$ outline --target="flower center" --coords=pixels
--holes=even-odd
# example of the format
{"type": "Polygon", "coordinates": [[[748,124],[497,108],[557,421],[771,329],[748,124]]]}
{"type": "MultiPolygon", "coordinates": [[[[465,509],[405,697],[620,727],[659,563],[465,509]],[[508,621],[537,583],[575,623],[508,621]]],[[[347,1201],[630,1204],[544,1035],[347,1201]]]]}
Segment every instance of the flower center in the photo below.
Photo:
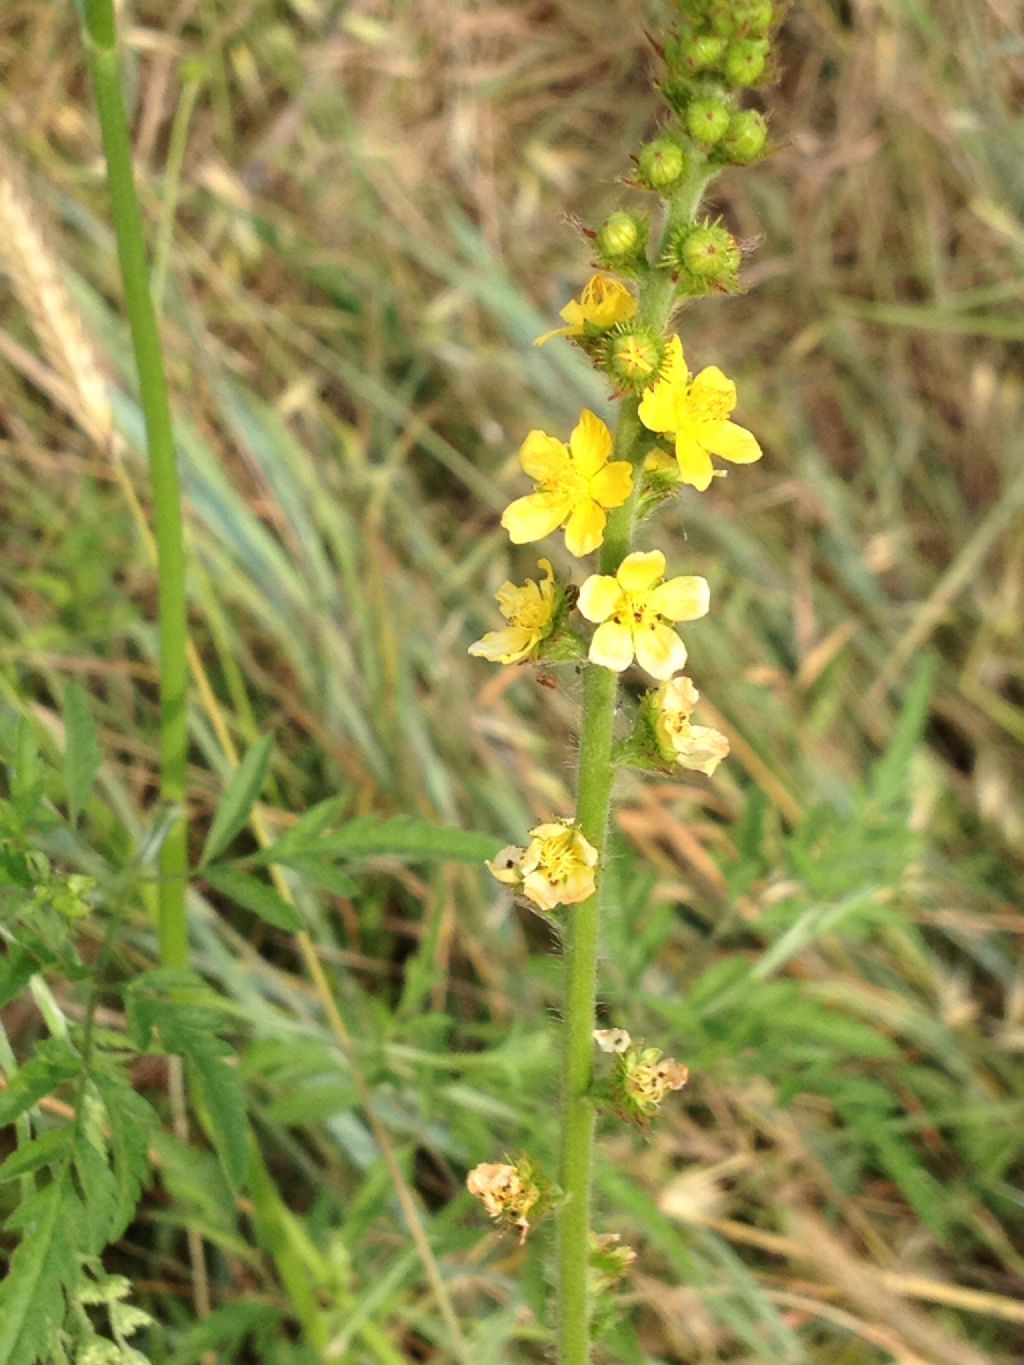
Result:
{"type": "Polygon", "coordinates": [[[661,617],[649,604],[647,592],[639,594],[626,594],[626,605],[615,613],[612,619],[616,624],[624,626],[634,634],[644,630],[652,630],[659,624],[661,617]]]}
{"type": "Polygon", "coordinates": [[[718,424],[727,421],[732,410],[728,394],[721,392],[704,393],[695,401],[691,389],[687,394],[687,404],[691,418],[699,423],[718,424]]]}
{"type": "Polygon", "coordinates": [[[571,831],[565,835],[545,842],[540,853],[540,870],[549,881],[557,885],[567,881],[576,867],[578,859],[572,845],[571,831]]]}

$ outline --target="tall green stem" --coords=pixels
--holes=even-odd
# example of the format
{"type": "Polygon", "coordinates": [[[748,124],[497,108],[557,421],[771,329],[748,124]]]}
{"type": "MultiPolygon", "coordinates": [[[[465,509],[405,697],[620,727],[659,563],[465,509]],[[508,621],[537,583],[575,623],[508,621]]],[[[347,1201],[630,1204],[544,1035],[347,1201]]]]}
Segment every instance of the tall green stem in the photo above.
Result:
{"type": "Polygon", "coordinates": [[[121,80],[114,0],[83,0],[86,48],[100,120],[124,298],[136,363],[147,436],[158,562],[161,730],[160,794],[175,812],[160,854],[159,933],[162,959],[167,967],[184,968],[188,961],[186,902],[187,858],[187,828],[185,816],[187,741],[187,630],[184,544],[180,486],[162,349],[151,295],[140,211],[133,176],[132,153],[121,80]]]}
{"type": "MultiPolygon", "coordinates": [[[[614,772],[613,747],[618,674],[589,663],[584,672],[583,714],[578,772],[576,820],[583,834],[600,852],[598,888],[594,895],[566,913],[560,1183],[564,1198],[558,1221],[558,1365],[587,1365],[591,1358],[589,1279],[594,1110],[589,1094],[592,1079],[598,954],[603,893],[604,850],[609,820],[614,772]]],[[[629,502],[609,515],[598,571],[613,575],[630,550],[643,453],[637,398],[622,403],[616,432],[614,459],[630,461],[634,468],[634,490],[629,502]]],[[[660,331],[668,325],[676,288],[668,270],[653,269],[641,289],[639,310],[642,321],[660,331]]],[[[671,203],[662,243],[679,223],[693,221],[709,176],[701,167],[671,203]]]]}

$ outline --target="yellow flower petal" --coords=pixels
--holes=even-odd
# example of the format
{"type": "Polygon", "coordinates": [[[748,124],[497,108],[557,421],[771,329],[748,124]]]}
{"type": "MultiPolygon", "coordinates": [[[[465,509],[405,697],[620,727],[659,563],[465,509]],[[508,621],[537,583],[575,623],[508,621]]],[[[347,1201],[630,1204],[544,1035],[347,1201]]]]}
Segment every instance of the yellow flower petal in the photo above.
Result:
{"type": "Polygon", "coordinates": [[[508,532],[513,544],[522,544],[541,539],[559,527],[566,519],[572,508],[572,498],[562,493],[541,492],[528,495],[515,501],[506,508],[501,520],[502,525],[508,532]]]}
{"type": "Polygon", "coordinates": [[[679,432],[676,438],[676,456],[682,481],[703,492],[710,486],[714,474],[713,465],[709,454],[692,436],[685,432],[679,432]]]}
{"type": "Polygon", "coordinates": [[[718,422],[726,420],[736,405],[737,396],[735,383],[717,366],[709,366],[696,375],[690,388],[689,407],[698,419],[718,422]]]}
{"type": "Polygon", "coordinates": [[[667,342],[660,372],[662,379],[672,386],[680,388],[686,385],[690,379],[685,361],[684,352],[681,340],[677,334],[673,334],[667,342]]]}
{"type": "Polygon", "coordinates": [[[635,551],[624,558],[617,571],[618,582],[624,591],[633,593],[646,591],[652,588],[664,575],[666,564],[665,555],[657,549],[649,552],[635,551]]]}
{"type": "Polygon", "coordinates": [[[569,468],[569,453],[564,443],[540,430],[531,430],[521,445],[518,456],[520,464],[527,475],[539,483],[553,480],[566,472],[569,468]]]}
{"type": "Polygon", "coordinates": [[[678,465],[675,458],[664,451],[654,447],[647,454],[644,461],[644,469],[653,472],[678,474],[678,465]]]}
{"type": "Polygon", "coordinates": [[[687,654],[683,641],[671,627],[663,623],[638,630],[634,638],[637,660],[641,667],[658,680],[668,679],[685,665],[687,654]]]}
{"type": "Polygon", "coordinates": [[[582,557],[597,549],[602,543],[607,518],[604,509],[591,498],[584,498],[576,504],[568,520],[565,530],[565,544],[570,553],[577,557],[582,557]]]}
{"type": "Polygon", "coordinates": [[[605,621],[596,631],[591,642],[588,656],[591,662],[617,672],[621,672],[628,668],[634,657],[633,635],[626,627],[611,621],[605,621]]]}
{"type": "Polygon", "coordinates": [[[518,626],[510,626],[503,629],[485,634],[481,639],[470,646],[468,651],[471,656],[483,658],[489,661],[504,664],[518,662],[529,654],[538,640],[537,632],[518,626]]]}
{"type": "Polygon", "coordinates": [[[550,330],[534,340],[533,345],[538,347],[543,345],[555,336],[568,336],[576,334],[576,329],[569,327],[563,327],[550,330]]]}
{"type": "Polygon", "coordinates": [[[632,466],[626,461],[615,461],[607,464],[590,480],[589,489],[590,495],[605,508],[615,508],[624,504],[630,496],[633,485],[632,466]]]}
{"type": "Polygon", "coordinates": [[[706,615],[709,609],[710,597],[709,585],[702,576],[680,576],[672,579],[656,587],[651,593],[650,604],[660,615],[674,622],[696,620],[706,615]]]}
{"type": "Polygon", "coordinates": [[[761,459],[763,453],[756,439],[751,432],[735,423],[727,421],[710,433],[705,438],[708,449],[713,453],[733,463],[742,464],[752,463],[761,459]]]}
{"type": "Polygon", "coordinates": [[[699,700],[699,693],[689,676],[680,676],[673,678],[661,686],[655,695],[655,702],[659,715],[666,714],[687,719],[693,712],[699,700]]]}
{"type": "Polygon", "coordinates": [[[606,424],[590,410],[584,410],[570,437],[569,445],[576,469],[585,478],[591,477],[607,463],[612,450],[612,435],[606,424]]]}
{"type": "Polygon", "coordinates": [[[624,605],[624,596],[618,581],[613,577],[606,575],[591,575],[581,586],[578,601],[578,607],[582,615],[589,621],[596,623],[602,622],[624,605]]]}
{"type": "Polygon", "coordinates": [[[644,391],[638,410],[639,419],[648,430],[659,433],[674,431],[677,424],[678,389],[666,380],[662,379],[644,391]]]}
{"type": "Polygon", "coordinates": [[[689,734],[675,744],[674,759],[682,767],[709,775],[713,774],[721,762],[731,752],[728,738],[720,732],[710,727],[696,725],[689,727],[689,734]]]}

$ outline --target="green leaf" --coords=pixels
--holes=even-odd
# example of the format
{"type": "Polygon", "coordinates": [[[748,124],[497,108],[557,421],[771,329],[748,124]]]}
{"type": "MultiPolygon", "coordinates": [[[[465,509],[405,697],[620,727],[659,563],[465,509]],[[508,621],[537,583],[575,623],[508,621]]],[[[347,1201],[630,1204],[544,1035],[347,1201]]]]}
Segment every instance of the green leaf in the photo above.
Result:
{"type": "Polygon", "coordinates": [[[72,1205],[78,1205],[77,1198],[67,1179],[54,1180],[41,1194],[22,1206],[19,1213],[30,1221],[27,1234],[13,1255],[8,1273],[0,1287],[0,1365],[33,1365],[36,1361],[48,1359],[50,1333],[64,1320],[65,1290],[79,1276],[79,1264],[74,1238],[67,1235],[67,1223],[76,1221],[72,1205]]]}
{"type": "Polygon", "coordinates": [[[11,1154],[0,1166],[0,1182],[11,1181],[51,1164],[65,1153],[72,1135],[72,1128],[64,1127],[43,1134],[11,1154]]]}
{"type": "Polygon", "coordinates": [[[283,899],[275,889],[256,877],[229,867],[219,866],[205,870],[206,881],[217,891],[275,928],[288,932],[299,932],[303,926],[297,911],[283,899]]]}
{"type": "Polygon", "coordinates": [[[264,736],[246,754],[240,765],[232,774],[215,814],[202,855],[202,865],[211,862],[226,848],[248,821],[255,801],[265,782],[273,745],[272,737],[264,736]]]}
{"type": "Polygon", "coordinates": [[[902,709],[885,754],[873,765],[870,781],[871,794],[883,804],[909,799],[910,764],[922,740],[927,722],[937,666],[934,655],[925,655],[920,662],[904,700],[902,709]]]}
{"type": "Polygon", "coordinates": [[[65,736],[64,771],[70,821],[76,824],[95,780],[101,761],[101,751],[96,726],[86,695],[82,689],[70,682],[64,693],[64,714],[65,736]]]}
{"type": "Polygon", "coordinates": [[[37,1104],[39,1100],[53,1092],[58,1085],[78,1074],[80,1067],[79,1059],[60,1044],[48,1047],[44,1043],[38,1055],[21,1067],[5,1089],[0,1092],[0,1127],[11,1123],[37,1104]]]}
{"type": "Polygon", "coordinates": [[[420,818],[403,816],[385,819],[370,816],[354,820],[335,832],[300,843],[288,836],[280,842],[287,845],[282,852],[276,844],[265,850],[255,860],[261,863],[291,861],[297,857],[311,857],[319,860],[376,856],[388,856],[423,862],[454,861],[480,863],[496,854],[503,842],[500,837],[449,826],[439,826],[420,818]]]}
{"type": "Polygon", "coordinates": [[[208,1120],[210,1135],[228,1181],[236,1195],[244,1182],[249,1160],[248,1129],[241,1077],[237,1069],[227,1064],[227,1056],[233,1056],[230,1046],[214,1036],[193,1033],[181,1050],[187,1061],[200,1102],[208,1120]]]}
{"type": "Polygon", "coordinates": [[[349,874],[327,862],[314,858],[293,855],[286,860],[285,865],[297,873],[304,880],[335,895],[352,896],[358,892],[358,885],[349,874]]]}
{"type": "Polygon", "coordinates": [[[111,1216],[111,1240],[122,1236],[135,1213],[144,1183],[148,1180],[150,1169],[149,1149],[151,1137],[158,1127],[158,1116],[152,1106],[140,1095],[120,1067],[95,1073],[94,1082],[105,1107],[109,1129],[109,1142],[116,1182],[116,1200],[111,1216]]]}
{"type": "Polygon", "coordinates": [[[18,997],[38,967],[38,962],[35,956],[23,947],[15,945],[0,960],[0,1009],[18,997]]]}

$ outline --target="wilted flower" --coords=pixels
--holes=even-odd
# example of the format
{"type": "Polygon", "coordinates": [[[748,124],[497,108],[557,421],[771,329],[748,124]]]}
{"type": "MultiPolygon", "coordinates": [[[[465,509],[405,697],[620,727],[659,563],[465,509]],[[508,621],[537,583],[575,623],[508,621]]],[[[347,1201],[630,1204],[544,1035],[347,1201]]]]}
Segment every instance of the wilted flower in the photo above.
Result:
{"type": "Polygon", "coordinates": [[[713,728],[692,724],[690,718],[699,699],[699,692],[688,677],[679,676],[666,681],[651,697],[651,715],[658,748],[665,759],[684,768],[712,775],[731,749],[726,736],[713,728]]]}
{"type": "Polygon", "coordinates": [[[504,849],[487,866],[496,879],[530,900],[542,911],[550,911],[561,905],[571,905],[587,900],[596,890],[595,869],[599,854],[572,821],[558,820],[539,825],[532,830],[530,842],[526,849],[511,846],[504,849]]]}
{"type": "Polygon", "coordinates": [[[539,1175],[531,1160],[524,1156],[513,1163],[481,1163],[468,1173],[466,1185],[468,1192],[480,1201],[489,1215],[500,1224],[514,1227],[520,1232],[520,1243],[524,1242],[530,1230],[530,1216],[539,1217],[548,1202],[546,1184],[539,1175]]]}
{"type": "Polygon", "coordinates": [[[468,648],[471,655],[503,664],[525,661],[536,656],[540,644],[551,634],[556,616],[557,600],[553,569],[548,559],[539,559],[538,565],[544,577],[536,581],[528,579],[521,588],[507,580],[495,595],[499,608],[509,625],[501,630],[489,632],[468,648]]]}
{"type": "Polygon", "coordinates": [[[595,275],[586,284],[579,300],[573,299],[562,308],[560,315],[567,325],[550,331],[535,340],[535,345],[542,345],[554,336],[574,338],[601,334],[619,323],[627,322],[636,314],[637,304],[631,292],[618,281],[603,275],[595,275]]]}

